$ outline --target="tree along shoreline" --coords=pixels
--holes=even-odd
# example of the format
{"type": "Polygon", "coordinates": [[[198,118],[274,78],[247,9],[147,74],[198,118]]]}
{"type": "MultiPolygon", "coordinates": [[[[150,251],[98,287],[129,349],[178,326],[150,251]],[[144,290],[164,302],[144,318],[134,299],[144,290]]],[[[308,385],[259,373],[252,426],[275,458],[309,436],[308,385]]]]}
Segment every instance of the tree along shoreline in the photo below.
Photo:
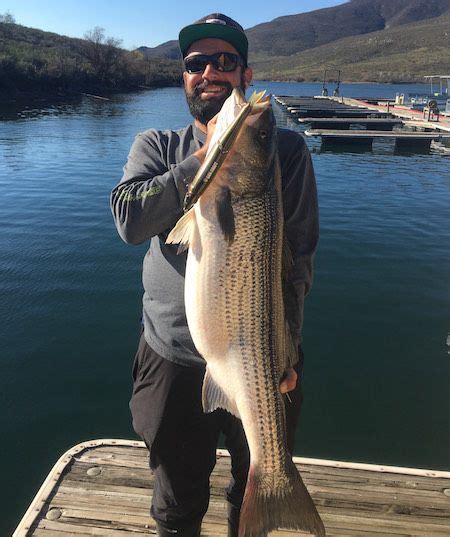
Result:
{"type": "Polygon", "coordinates": [[[118,86],[113,88],[96,84],[70,88],[68,87],[47,87],[43,86],[31,87],[24,89],[20,88],[12,88],[5,90],[0,88],[0,104],[5,105],[14,103],[52,101],[60,101],[71,100],[85,96],[107,100],[115,95],[132,93],[157,89],[165,87],[181,87],[181,81],[175,81],[165,82],[162,81],[151,85],[138,84],[118,86]]]}
{"type": "MultiPolygon", "coordinates": [[[[120,47],[120,40],[105,36],[103,28],[97,27],[85,33],[84,39],[71,38],[15,24],[13,16],[3,15],[0,19],[0,103],[71,99],[85,93],[102,97],[154,88],[182,86],[182,67],[180,58],[168,58],[150,57],[140,50],[128,51],[120,47]]],[[[322,83],[322,72],[315,72],[307,68],[298,70],[289,65],[277,72],[267,70],[267,66],[255,57],[253,63],[255,81],[322,83]]],[[[383,71],[382,81],[375,71],[354,72],[350,69],[346,72],[347,83],[415,83],[423,80],[402,80],[402,73],[383,71]]]]}
{"type": "Polygon", "coordinates": [[[131,57],[123,55],[120,62],[114,63],[106,70],[101,71],[103,65],[97,66],[95,70],[89,65],[76,65],[56,66],[47,61],[38,61],[34,58],[30,61],[21,61],[16,58],[0,59],[0,102],[4,103],[27,99],[39,100],[66,97],[72,97],[85,93],[106,97],[115,94],[155,88],[180,86],[182,82],[182,76],[179,62],[174,61],[154,60],[149,61],[140,57],[131,57]]]}
{"type": "MultiPolygon", "coordinates": [[[[0,104],[19,103],[27,102],[58,101],[70,100],[85,96],[102,99],[108,99],[119,94],[126,94],[164,88],[182,87],[181,74],[178,80],[160,80],[150,85],[138,84],[131,84],[112,87],[107,85],[103,86],[101,84],[81,85],[69,87],[38,85],[34,87],[0,89],[0,104]]],[[[423,80],[414,82],[394,80],[381,82],[361,80],[362,81],[344,80],[340,84],[374,84],[378,85],[395,84],[423,84],[423,80]]],[[[253,81],[264,82],[322,84],[323,80],[314,79],[310,80],[280,79],[275,79],[271,80],[264,78],[259,78],[255,77],[253,81]]],[[[326,83],[333,84],[331,80],[326,83]]]]}
{"type": "Polygon", "coordinates": [[[142,87],[147,88],[178,85],[182,83],[181,65],[179,60],[155,58],[148,58],[138,51],[128,51],[120,48],[120,40],[110,37],[106,37],[102,28],[96,27],[85,34],[85,39],[70,38],[21,26],[11,21],[2,23],[0,18],[0,102],[33,99],[71,97],[83,93],[98,95],[104,95],[137,90],[142,87]]]}

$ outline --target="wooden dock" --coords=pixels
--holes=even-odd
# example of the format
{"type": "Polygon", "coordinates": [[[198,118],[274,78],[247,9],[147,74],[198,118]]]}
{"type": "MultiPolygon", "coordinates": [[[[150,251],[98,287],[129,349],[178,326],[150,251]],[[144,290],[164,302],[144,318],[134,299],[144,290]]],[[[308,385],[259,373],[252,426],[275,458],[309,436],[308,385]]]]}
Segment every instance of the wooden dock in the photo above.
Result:
{"type": "Polygon", "coordinates": [[[321,118],[305,117],[303,118],[297,118],[297,121],[302,124],[309,124],[311,129],[340,129],[344,130],[349,129],[353,126],[358,125],[362,125],[367,129],[375,127],[378,130],[391,130],[396,126],[403,126],[403,119],[381,118],[375,118],[371,117],[363,118],[341,118],[335,117],[321,118]]]}
{"type": "Polygon", "coordinates": [[[317,97],[298,97],[274,96],[275,101],[279,103],[287,112],[298,118],[366,118],[370,117],[377,118],[392,118],[393,116],[388,111],[375,109],[364,105],[356,106],[352,103],[343,103],[333,98],[317,97]]]}
{"type": "MultiPolygon", "coordinates": [[[[59,537],[66,535],[80,536],[87,535],[120,536],[135,534],[155,535],[155,525],[148,513],[152,494],[153,480],[148,465],[148,454],[143,442],[124,440],[94,440],[77,445],[62,456],[51,471],[14,533],[14,537],[32,536],[59,537]]],[[[388,537],[402,536],[439,537],[450,536],[450,472],[391,467],[302,458],[295,457],[295,461],[324,521],[328,536],[359,536],[388,537]]],[[[211,503],[202,527],[202,537],[226,536],[226,504],[222,493],[229,480],[229,457],[226,451],[218,450],[217,464],[211,478],[211,503]]],[[[280,529],[270,535],[284,537],[308,534],[280,529]]]]}
{"type": "Polygon", "coordinates": [[[391,114],[387,112],[376,111],[372,111],[368,109],[342,108],[335,107],[331,108],[320,108],[307,107],[303,108],[287,108],[287,111],[298,118],[306,117],[317,118],[346,118],[363,119],[372,117],[375,118],[392,118],[391,114]]]}
{"type": "Polygon", "coordinates": [[[350,98],[339,97],[302,97],[274,96],[275,101],[282,106],[287,113],[293,115],[300,124],[309,126],[305,132],[305,136],[321,137],[323,147],[332,149],[336,146],[343,147],[358,146],[364,150],[371,149],[374,139],[393,139],[395,143],[395,149],[399,151],[412,151],[429,152],[433,140],[445,145],[450,144],[450,121],[444,119],[439,122],[423,119],[417,111],[411,110],[405,115],[404,107],[400,110],[390,101],[375,102],[371,100],[364,101],[350,98]]]}
{"type": "Polygon", "coordinates": [[[423,116],[423,112],[411,108],[406,106],[389,103],[389,104],[381,102],[376,103],[372,101],[343,97],[339,98],[340,103],[346,106],[354,106],[359,107],[364,106],[374,111],[385,111],[389,110],[393,117],[400,118],[404,120],[406,126],[413,125],[417,126],[419,125],[423,128],[440,131],[450,132],[450,119],[441,114],[439,121],[428,121],[423,116]]]}
{"type": "Polygon", "coordinates": [[[310,129],[305,131],[305,135],[311,137],[321,137],[324,143],[333,144],[363,143],[371,146],[374,138],[394,139],[396,149],[409,150],[429,150],[432,141],[437,141],[450,140],[450,133],[446,134],[439,132],[423,132],[398,130],[394,131],[374,130],[311,129],[310,129]]]}

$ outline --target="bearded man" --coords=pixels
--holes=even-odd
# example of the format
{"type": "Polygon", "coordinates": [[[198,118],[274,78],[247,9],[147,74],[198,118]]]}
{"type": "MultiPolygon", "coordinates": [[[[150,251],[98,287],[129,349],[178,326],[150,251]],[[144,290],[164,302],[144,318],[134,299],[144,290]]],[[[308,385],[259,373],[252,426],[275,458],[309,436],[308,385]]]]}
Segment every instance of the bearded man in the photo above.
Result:
{"type": "MultiPolygon", "coordinates": [[[[205,158],[215,123],[215,117],[234,87],[248,88],[252,79],[252,69],[247,65],[248,43],[244,30],[235,20],[216,12],[180,30],[179,41],[183,62],[183,76],[186,99],[194,121],[183,129],[159,131],[152,129],[138,135],[131,148],[122,179],[111,193],[111,208],[119,235],[129,244],[150,243],[143,265],[143,329],[133,367],[133,391],[130,403],[134,429],[146,443],[155,480],[151,510],[159,536],[199,537],[202,520],[209,503],[209,478],[216,462],[216,448],[220,432],[231,455],[232,475],[226,494],[228,504],[228,536],[237,536],[240,509],[245,488],[249,463],[249,452],[241,421],[222,409],[205,415],[202,408],[201,391],[206,363],[196,350],[187,325],[184,303],[184,281],[186,253],[177,254],[177,245],[165,244],[168,234],[182,214],[183,202],[189,185],[205,158]]],[[[293,450],[295,428],[302,400],[300,384],[302,357],[300,345],[304,298],[311,286],[313,257],[318,241],[318,216],[316,187],[310,155],[302,137],[298,133],[278,128],[278,144],[282,176],[285,224],[294,262],[292,277],[286,285],[288,321],[299,346],[300,363],[287,371],[279,389],[291,393],[286,407],[289,448],[293,450]]]]}

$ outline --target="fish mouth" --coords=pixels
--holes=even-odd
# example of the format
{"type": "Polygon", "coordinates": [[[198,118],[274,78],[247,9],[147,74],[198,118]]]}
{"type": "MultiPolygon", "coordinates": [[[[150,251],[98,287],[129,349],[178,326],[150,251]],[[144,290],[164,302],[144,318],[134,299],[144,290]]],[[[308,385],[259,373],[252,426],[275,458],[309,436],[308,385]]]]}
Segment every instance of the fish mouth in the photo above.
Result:
{"type": "Polygon", "coordinates": [[[223,134],[209,153],[199,169],[186,195],[183,208],[186,213],[193,206],[210,183],[217,172],[230,149],[240,130],[246,118],[250,113],[252,109],[251,103],[245,103],[242,107],[239,113],[223,134]]]}
{"type": "MultiPolygon", "coordinates": [[[[270,96],[265,96],[265,91],[253,94],[247,103],[241,88],[234,88],[236,101],[239,105],[240,111],[231,123],[222,134],[208,153],[206,158],[201,165],[189,188],[184,200],[183,209],[186,212],[191,209],[211,182],[231,148],[239,132],[247,117],[256,109],[270,105],[270,96]]],[[[197,90],[206,88],[207,84],[200,84],[197,88],[197,90]]],[[[210,87],[219,86],[211,84],[210,87]]]]}

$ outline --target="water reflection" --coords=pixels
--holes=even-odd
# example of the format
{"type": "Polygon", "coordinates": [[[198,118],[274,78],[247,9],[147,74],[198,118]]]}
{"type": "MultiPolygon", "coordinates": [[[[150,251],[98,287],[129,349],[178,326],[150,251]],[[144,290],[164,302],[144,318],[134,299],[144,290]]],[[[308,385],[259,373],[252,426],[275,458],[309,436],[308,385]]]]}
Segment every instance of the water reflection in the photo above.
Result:
{"type": "Polygon", "coordinates": [[[78,115],[89,115],[95,117],[108,117],[122,115],[126,109],[126,104],[133,100],[133,95],[126,94],[106,99],[100,99],[83,95],[70,98],[66,98],[60,101],[50,100],[52,101],[41,100],[28,103],[19,101],[10,103],[0,103],[0,121],[8,121],[42,119],[48,117],[78,115]]]}
{"type": "Polygon", "coordinates": [[[328,141],[322,141],[319,148],[313,148],[313,152],[318,153],[325,153],[330,152],[339,154],[340,153],[362,154],[363,153],[372,153],[372,144],[370,143],[363,144],[341,143],[335,143],[328,141]]]}
{"type": "Polygon", "coordinates": [[[74,112],[76,108],[82,101],[82,95],[70,98],[67,97],[58,101],[54,99],[50,100],[43,99],[26,102],[19,99],[17,101],[4,103],[0,102],[0,121],[8,121],[22,119],[31,119],[62,114],[70,114],[74,112]]]}
{"type": "MultiPolygon", "coordinates": [[[[192,122],[181,88],[165,88],[130,95],[117,95],[108,102],[81,97],[72,102],[3,107],[0,128],[0,195],[2,200],[0,245],[1,331],[3,358],[0,362],[0,394],[12,407],[2,414],[2,430],[9,443],[8,465],[2,472],[5,492],[16,486],[14,497],[1,498],[5,513],[14,504],[25,510],[31,492],[45,476],[30,482],[30,472],[44,473],[56,455],[83,438],[98,436],[130,436],[128,408],[129,364],[136,343],[141,303],[141,268],[146,246],[131,247],[120,242],[113,224],[108,203],[109,190],[118,182],[134,135],[148,128],[176,129],[192,122]],[[41,386],[54,381],[55,391],[75,385],[77,393],[67,398],[62,409],[71,420],[62,420],[57,431],[52,423],[30,417],[30,408],[40,416],[52,416],[56,399],[41,386]],[[43,453],[36,452],[35,445],[43,446],[43,453]],[[108,409],[103,415],[91,409],[108,409]],[[30,429],[35,442],[28,442],[30,429]]],[[[450,445],[447,410],[450,387],[449,362],[443,342],[448,330],[450,256],[448,215],[450,180],[448,155],[438,154],[433,143],[431,154],[394,154],[393,144],[377,141],[370,152],[354,146],[324,151],[318,139],[306,138],[314,163],[319,193],[321,232],[313,290],[306,303],[305,330],[307,408],[302,418],[302,453],[327,458],[369,461],[421,467],[448,467],[448,452],[435,447],[450,445]],[[374,424],[370,439],[363,431],[366,423],[374,424]],[[392,409],[402,409],[401,428],[392,409]],[[382,380],[372,395],[374,377],[382,380]],[[346,433],[339,437],[335,424],[346,433]],[[414,445],[414,453],[403,446],[414,445]],[[355,406],[355,397],[363,402],[355,406]]],[[[254,89],[280,94],[315,94],[320,85],[255,82],[254,89]]],[[[274,106],[278,124],[302,132],[300,126],[274,106]]],[[[371,92],[392,94],[392,87],[374,86],[371,92]]],[[[353,87],[354,94],[361,95],[364,87],[353,87]]]]}

